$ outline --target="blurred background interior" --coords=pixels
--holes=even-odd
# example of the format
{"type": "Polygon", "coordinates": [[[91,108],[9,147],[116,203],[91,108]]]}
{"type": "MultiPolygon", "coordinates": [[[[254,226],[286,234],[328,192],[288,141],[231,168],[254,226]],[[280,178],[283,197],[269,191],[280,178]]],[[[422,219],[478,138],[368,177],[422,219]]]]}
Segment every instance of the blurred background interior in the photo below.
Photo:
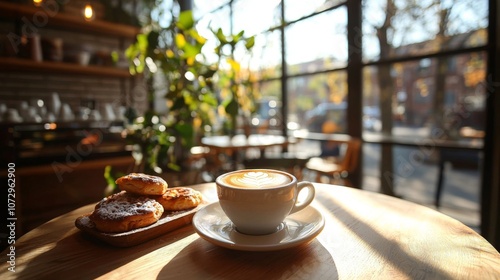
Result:
{"type": "MultiPolygon", "coordinates": [[[[463,222],[480,233],[498,248],[500,242],[499,213],[500,174],[499,103],[498,90],[500,82],[498,0],[363,1],[323,0],[300,1],[282,0],[170,0],[82,0],[68,1],[48,0],[18,1],[0,0],[0,130],[2,177],[6,181],[8,163],[15,163],[18,236],[61,214],[93,202],[114,191],[113,178],[131,172],[145,172],[164,177],[171,186],[210,182],[219,174],[233,169],[267,167],[288,170],[304,180],[337,184],[383,193],[432,207],[463,222]]],[[[2,233],[2,246],[8,233],[2,233]]]]}

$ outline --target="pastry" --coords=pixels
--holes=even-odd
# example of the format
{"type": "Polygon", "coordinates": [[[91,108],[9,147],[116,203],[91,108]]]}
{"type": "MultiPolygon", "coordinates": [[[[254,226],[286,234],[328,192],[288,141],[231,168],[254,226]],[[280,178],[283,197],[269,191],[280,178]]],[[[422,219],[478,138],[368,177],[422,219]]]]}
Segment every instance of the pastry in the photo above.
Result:
{"type": "Polygon", "coordinates": [[[159,220],[164,211],[162,205],[155,200],[151,198],[143,196],[139,196],[123,191],[122,192],[112,195],[100,201],[96,206],[89,218],[95,225],[96,229],[101,232],[112,233],[124,232],[143,227],[153,224],[159,220]]]}
{"type": "Polygon", "coordinates": [[[177,211],[189,209],[193,208],[197,206],[201,203],[202,199],[201,193],[191,188],[185,187],[176,187],[174,188],[169,188],[163,195],[154,197],[163,207],[165,211],[177,211]]]}
{"type": "Polygon", "coordinates": [[[164,194],[168,187],[168,185],[166,181],[160,177],[141,173],[131,173],[129,174],[118,178],[115,182],[121,190],[136,194],[143,195],[160,195],[164,194]]]}

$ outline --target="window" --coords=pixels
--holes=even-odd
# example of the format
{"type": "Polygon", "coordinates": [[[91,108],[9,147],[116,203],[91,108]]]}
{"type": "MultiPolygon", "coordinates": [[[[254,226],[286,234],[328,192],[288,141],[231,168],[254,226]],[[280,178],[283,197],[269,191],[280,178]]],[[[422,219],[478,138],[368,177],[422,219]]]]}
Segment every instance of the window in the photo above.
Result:
{"type": "Polygon", "coordinates": [[[487,39],[487,1],[456,1],[438,2],[430,4],[388,1],[394,5],[384,6],[378,1],[367,0],[363,2],[365,18],[363,22],[364,49],[363,56],[366,63],[364,82],[364,104],[371,106],[380,106],[381,111],[388,112],[391,118],[382,119],[382,127],[390,126],[385,132],[398,137],[419,137],[423,139],[432,137],[431,127],[446,131],[440,137],[447,140],[470,140],[459,132],[466,126],[478,130],[484,130],[484,120],[479,120],[477,116],[484,115],[484,105],[474,106],[467,106],[467,100],[484,100],[486,91],[477,87],[485,82],[486,56],[485,50],[487,39]],[[451,127],[445,120],[458,115],[462,121],[451,127]],[[403,99],[397,94],[402,92],[406,93],[403,99]]]}
{"type": "MultiPolygon", "coordinates": [[[[362,112],[363,116],[360,134],[366,143],[378,144],[375,136],[382,135],[395,145],[390,149],[372,148],[370,155],[379,153],[376,161],[394,173],[399,171],[392,165],[397,163],[398,153],[419,148],[419,142],[437,138],[451,142],[470,143],[481,141],[481,132],[471,136],[470,130],[480,132],[484,129],[484,102],[486,94],[486,70],[488,29],[488,0],[419,1],[371,0],[354,1],[326,0],[313,0],[306,3],[299,0],[266,1],[234,0],[224,4],[222,8],[233,10],[233,28],[242,28],[257,36],[252,69],[258,73],[258,87],[261,95],[280,99],[286,95],[284,122],[295,123],[292,127],[318,133],[347,133],[350,122],[360,117],[347,114],[349,106],[361,106],[355,112],[362,112]],[[350,73],[363,73],[349,81],[362,84],[361,92],[349,92],[348,78],[350,73]],[[337,123],[335,131],[323,131],[321,123],[329,119],[337,123]],[[358,25],[349,19],[356,19],[355,9],[361,9],[363,17],[358,25]],[[351,57],[355,53],[361,55],[361,64],[349,64],[351,57]],[[259,21],[245,14],[258,6],[259,21]],[[362,99],[361,105],[348,103],[357,98],[362,99]],[[403,142],[409,148],[405,150],[397,146],[403,142]],[[331,110],[343,113],[327,113],[331,110]],[[462,133],[465,127],[468,133],[462,133]]],[[[391,184],[396,186],[406,181],[396,175],[391,184]]],[[[425,159],[431,164],[435,163],[436,153],[425,159]]],[[[479,185],[479,170],[475,170],[476,181],[471,184],[479,185]]],[[[386,183],[380,170],[379,185],[386,183]]],[[[373,180],[368,179],[364,182],[370,185],[373,180]]]]}
{"type": "Polygon", "coordinates": [[[346,67],[348,58],[347,41],[346,31],[347,15],[345,5],[336,9],[319,14],[294,23],[286,27],[285,32],[285,48],[288,74],[292,75],[302,73],[313,73],[328,70],[346,67]]]}

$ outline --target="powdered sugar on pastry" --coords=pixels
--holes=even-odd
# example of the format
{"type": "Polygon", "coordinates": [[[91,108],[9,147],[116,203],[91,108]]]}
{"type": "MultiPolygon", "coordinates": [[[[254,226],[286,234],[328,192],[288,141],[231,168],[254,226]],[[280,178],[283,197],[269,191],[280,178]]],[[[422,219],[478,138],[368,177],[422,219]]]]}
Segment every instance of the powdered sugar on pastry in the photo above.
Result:
{"type": "Polygon", "coordinates": [[[122,191],[123,192],[112,196],[108,198],[104,198],[97,206],[95,210],[97,214],[101,216],[104,219],[118,219],[129,216],[138,215],[150,212],[156,211],[156,201],[152,199],[145,197],[136,197],[122,191]]]}
{"type": "Polygon", "coordinates": [[[153,199],[143,196],[139,196],[123,191],[108,197],[100,201],[96,206],[89,218],[95,225],[97,230],[104,232],[123,232],[138,228],[147,226],[157,222],[164,212],[162,205],[153,199]]]}

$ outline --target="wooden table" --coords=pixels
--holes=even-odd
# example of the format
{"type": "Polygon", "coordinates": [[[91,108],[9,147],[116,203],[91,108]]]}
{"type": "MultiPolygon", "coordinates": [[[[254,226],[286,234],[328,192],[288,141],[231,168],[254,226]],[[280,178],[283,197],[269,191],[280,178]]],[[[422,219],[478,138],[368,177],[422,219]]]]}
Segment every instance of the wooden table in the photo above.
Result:
{"type": "MultiPolygon", "coordinates": [[[[438,176],[436,186],[435,198],[434,203],[436,207],[440,207],[440,201],[443,187],[445,166],[445,162],[449,162],[453,159],[470,163],[471,159],[460,158],[459,152],[473,154],[477,156],[475,161],[479,161],[480,154],[484,148],[483,139],[479,138],[474,139],[470,136],[465,140],[428,139],[426,138],[412,138],[372,134],[374,135],[365,135],[363,139],[365,143],[370,143],[379,144],[386,147],[397,146],[416,148],[416,155],[423,157],[428,157],[437,152],[438,160],[438,176]]],[[[394,195],[393,190],[393,182],[388,176],[383,182],[381,188],[387,194],[394,195]]],[[[388,172],[393,173],[392,167],[383,164],[384,172],[388,172]]],[[[410,161],[416,161],[413,157],[410,161]]],[[[473,132],[466,132],[470,134],[473,132]]]]}
{"type": "Polygon", "coordinates": [[[217,136],[213,136],[203,137],[201,140],[202,145],[221,152],[230,151],[236,151],[245,150],[251,148],[265,149],[266,148],[276,146],[285,146],[289,143],[286,137],[279,135],[253,134],[248,136],[242,135],[236,135],[232,137],[227,135],[217,136]]]}
{"type": "MultiPolygon", "coordinates": [[[[16,278],[29,279],[128,279],[132,278],[145,279],[310,279],[500,279],[500,254],[481,236],[460,222],[429,208],[389,196],[356,189],[324,184],[315,184],[317,193],[313,206],[322,213],[325,219],[325,226],[320,235],[307,244],[279,251],[263,252],[236,251],[216,246],[199,237],[191,225],[186,226],[145,243],[130,248],[116,248],[95,240],[84,234],[74,226],[75,219],[93,209],[93,204],[81,208],[54,219],[28,233],[17,240],[15,245],[16,273],[8,271],[8,264],[5,260],[8,250],[2,252],[0,279],[16,278]]],[[[192,186],[201,191],[208,201],[216,201],[217,197],[214,183],[192,186]]]]}
{"type": "MultiPolygon", "coordinates": [[[[259,157],[265,157],[265,148],[276,147],[286,147],[290,142],[286,137],[279,135],[252,134],[247,137],[246,135],[236,135],[231,137],[226,135],[216,136],[208,136],[201,139],[202,146],[208,147],[213,155],[217,156],[221,154],[229,156],[230,160],[231,170],[238,169],[238,164],[242,163],[242,158],[239,157],[238,152],[246,151],[249,149],[258,149],[260,153],[259,157]]],[[[219,165],[225,164],[221,162],[219,165]]]]}

